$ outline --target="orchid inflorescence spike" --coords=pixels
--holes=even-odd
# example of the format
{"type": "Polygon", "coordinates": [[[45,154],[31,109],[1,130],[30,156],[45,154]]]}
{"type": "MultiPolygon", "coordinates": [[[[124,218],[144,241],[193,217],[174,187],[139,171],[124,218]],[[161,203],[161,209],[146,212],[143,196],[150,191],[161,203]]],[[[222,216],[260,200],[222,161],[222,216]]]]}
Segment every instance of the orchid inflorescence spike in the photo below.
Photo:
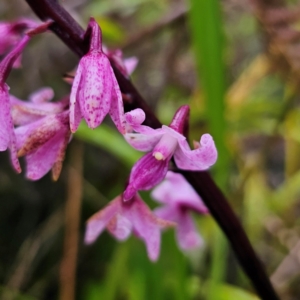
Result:
{"type": "Polygon", "coordinates": [[[144,110],[136,109],[124,114],[122,95],[110,62],[128,79],[137,64],[137,58],[123,59],[122,50],[110,50],[103,46],[101,29],[95,20],[91,17],[86,33],[89,40],[89,50],[80,60],[73,78],[67,80],[72,85],[70,94],[53,103],[54,91],[49,87],[42,88],[31,94],[25,102],[10,94],[6,80],[30,39],[35,35],[46,31],[51,21],[40,24],[27,20],[22,20],[11,23],[0,24],[0,32],[3,36],[0,46],[0,55],[12,48],[3,59],[0,64],[0,151],[10,150],[12,165],[17,172],[21,172],[19,158],[24,157],[26,165],[26,178],[37,181],[52,169],[52,179],[57,180],[60,174],[67,146],[83,117],[90,128],[94,129],[100,125],[107,114],[109,114],[118,130],[132,147],[147,153],[135,163],[130,173],[129,180],[124,192],[88,220],[85,236],[86,245],[93,243],[105,228],[118,240],[125,240],[132,233],[145,242],[149,258],[153,261],[159,258],[161,230],[170,227],[175,227],[179,247],[184,251],[202,246],[202,239],[195,226],[191,213],[204,214],[209,212],[200,198],[182,176],[168,171],[173,158],[178,168],[185,170],[206,170],[216,162],[217,154],[213,138],[205,133],[192,151],[186,138],[188,126],[189,106],[184,105],[179,108],[169,126],[153,129],[144,125],[145,115],[144,110]],[[152,192],[152,198],[164,205],[152,211],[139,196],[138,191],[151,189],[158,185],[152,192]]]}

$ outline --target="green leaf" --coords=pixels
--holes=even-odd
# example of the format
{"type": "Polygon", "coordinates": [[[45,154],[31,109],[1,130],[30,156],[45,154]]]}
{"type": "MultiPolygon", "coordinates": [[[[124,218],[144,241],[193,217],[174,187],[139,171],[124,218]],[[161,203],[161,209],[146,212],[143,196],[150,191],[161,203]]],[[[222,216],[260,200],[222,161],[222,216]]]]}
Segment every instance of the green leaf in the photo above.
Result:
{"type": "MultiPolygon", "coordinates": [[[[216,0],[191,0],[190,21],[193,41],[196,58],[198,73],[201,80],[201,86],[205,97],[205,101],[209,131],[212,135],[216,144],[218,151],[218,160],[214,168],[215,174],[215,178],[220,187],[226,188],[228,178],[229,160],[229,156],[225,144],[226,125],[225,118],[225,93],[226,89],[225,84],[224,46],[223,42],[222,25],[222,20],[220,10],[220,2],[216,0]]],[[[215,285],[222,281],[224,277],[227,248],[227,244],[222,232],[215,228],[214,233],[213,253],[210,288],[209,289],[207,299],[215,299],[215,285]]]]}
{"type": "Polygon", "coordinates": [[[218,161],[214,168],[216,172],[216,181],[225,188],[227,177],[225,170],[228,166],[228,153],[225,144],[226,125],[224,113],[225,105],[225,68],[223,56],[224,52],[224,47],[222,31],[222,20],[220,12],[219,1],[215,0],[205,1],[207,0],[191,0],[190,21],[191,25],[194,48],[196,56],[197,68],[205,98],[205,100],[209,130],[215,141],[218,151],[218,161]]]}
{"type": "Polygon", "coordinates": [[[88,127],[85,122],[81,122],[79,129],[75,132],[75,137],[81,140],[89,143],[99,147],[107,151],[116,157],[125,165],[130,168],[143,154],[133,149],[117,131],[104,124],[100,126],[93,130],[88,127]]]}
{"type": "Polygon", "coordinates": [[[215,291],[215,296],[214,300],[226,300],[230,299],[245,300],[259,300],[259,298],[249,292],[235,286],[234,286],[227,284],[221,284],[223,285],[219,285],[215,286],[216,290],[215,291]]]}

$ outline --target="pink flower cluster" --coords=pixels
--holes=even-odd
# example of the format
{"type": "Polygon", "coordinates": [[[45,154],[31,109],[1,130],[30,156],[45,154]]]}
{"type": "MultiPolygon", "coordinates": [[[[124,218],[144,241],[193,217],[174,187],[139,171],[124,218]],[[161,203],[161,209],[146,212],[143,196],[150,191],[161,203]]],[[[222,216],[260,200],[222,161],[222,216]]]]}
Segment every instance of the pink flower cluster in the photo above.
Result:
{"type": "Polygon", "coordinates": [[[202,214],[209,212],[198,195],[180,174],[168,172],[172,160],[179,169],[197,171],[206,170],[216,162],[217,153],[213,139],[209,134],[204,134],[199,142],[195,142],[195,150],[191,149],[183,133],[189,114],[189,107],[185,105],[179,108],[169,126],[164,125],[157,130],[144,125],[145,113],[139,108],[124,114],[122,95],[110,62],[127,78],[138,63],[136,59],[124,60],[120,50],[110,51],[102,48],[102,34],[99,26],[92,17],[87,29],[90,33],[90,47],[88,53],[82,57],[77,68],[70,93],[57,102],[51,102],[55,92],[50,88],[43,88],[30,95],[28,101],[22,101],[9,94],[9,88],[5,82],[12,68],[32,36],[47,30],[47,25],[23,20],[17,22],[0,24],[0,34],[3,38],[0,44],[0,55],[4,53],[12,46],[12,50],[4,57],[0,64],[0,151],[10,150],[12,165],[17,172],[21,172],[19,157],[25,157],[26,165],[26,177],[32,180],[38,180],[51,170],[53,179],[57,180],[61,171],[66,149],[72,135],[77,129],[83,118],[91,129],[100,125],[108,113],[119,131],[133,148],[147,153],[136,162],[131,171],[128,183],[123,194],[118,196],[103,209],[88,220],[85,238],[87,244],[93,243],[105,228],[119,240],[125,240],[132,232],[145,242],[149,258],[154,261],[158,258],[160,246],[160,233],[162,229],[172,226],[176,227],[178,245],[184,250],[199,247],[202,241],[191,216],[191,212],[202,214]],[[164,205],[152,212],[139,196],[138,191],[151,189],[158,185],[152,192],[153,199],[164,205]]]}

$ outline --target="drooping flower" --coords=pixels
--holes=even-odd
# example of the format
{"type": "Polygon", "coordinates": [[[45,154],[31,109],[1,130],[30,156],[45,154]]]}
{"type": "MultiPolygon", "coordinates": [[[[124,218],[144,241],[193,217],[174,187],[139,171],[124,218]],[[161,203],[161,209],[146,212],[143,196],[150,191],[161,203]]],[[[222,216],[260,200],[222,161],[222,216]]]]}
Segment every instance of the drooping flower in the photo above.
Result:
{"type": "Polygon", "coordinates": [[[60,113],[47,115],[35,121],[19,127],[15,129],[18,153],[19,157],[25,156],[26,162],[26,178],[33,180],[37,180],[44,176],[52,168],[52,176],[54,180],[57,180],[61,171],[67,145],[70,139],[71,133],[69,129],[69,111],[66,110],[60,113]]]}
{"type": "Polygon", "coordinates": [[[116,126],[121,133],[125,133],[125,125],[122,95],[109,60],[102,50],[102,39],[100,27],[95,20],[91,17],[88,29],[91,31],[90,46],[89,52],[81,58],[76,73],[73,83],[70,98],[70,127],[72,132],[76,131],[83,116],[90,128],[95,128],[100,125],[106,115],[109,113],[116,126]]]}
{"type": "Polygon", "coordinates": [[[95,214],[88,220],[85,235],[85,243],[89,244],[93,243],[105,228],[117,239],[121,241],[126,240],[132,232],[138,237],[144,241],[146,245],[148,256],[152,261],[156,261],[158,258],[160,250],[160,235],[162,229],[170,226],[174,226],[174,223],[160,219],[154,215],[148,207],[137,194],[130,200],[132,201],[124,202],[121,195],[118,196],[107,205],[106,207],[95,214]]]}
{"type": "Polygon", "coordinates": [[[138,190],[149,190],[163,180],[168,170],[168,165],[173,155],[177,167],[184,170],[206,170],[216,162],[217,156],[217,151],[212,137],[208,134],[202,135],[199,143],[195,142],[195,149],[191,150],[185,137],[183,134],[189,112],[189,108],[186,104],[178,109],[169,127],[164,125],[158,129],[153,129],[147,126],[141,124],[145,118],[144,113],[140,108],[125,114],[127,124],[125,138],[129,144],[138,150],[149,152],[136,162],[131,171],[128,185],[124,193],[124,200],[130,200],[138,190]]]}
{"type": "Polygon", "coordinates": [[[191,213],[192,212],[199,214],[206,214],[209,212],[199,196],[192,187],[181,174],[168,171],[165,180],[161,183],[152,191],[151,195],[153,199],[163,204],[163,206],[155,209],[154,213],[159,217],[163,219],[175,222],[177,224],[176,231],[176,235],[179,246],[183,250],[187,250],[199,247],[202,245],[203,241],[195,226],[191,213]]]}

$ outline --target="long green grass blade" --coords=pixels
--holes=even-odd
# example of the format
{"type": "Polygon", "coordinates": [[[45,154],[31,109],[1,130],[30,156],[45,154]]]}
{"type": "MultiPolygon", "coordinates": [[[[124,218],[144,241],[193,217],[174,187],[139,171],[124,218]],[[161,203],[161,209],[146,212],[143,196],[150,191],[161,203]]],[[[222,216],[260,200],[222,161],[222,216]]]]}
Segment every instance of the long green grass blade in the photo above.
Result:
{"type": "MultiPolygon", "coordinates": [[[[221,188],[225,189],[227,181],[227,173],[229,162],[229,156],[225,144],[226,124],[224,114],[225,102],[224,104],[226,86],[225,81],[224,48],[224,42],[222,32],[222,22],[220,10],[220,3],[216,0],[191,0],[190,21],[196,58],[198,73],[201,80],[201,85],[205,99],[206,110],[210,133],[211,133],[215,141],[218,151],[218,162],[214,168],[216,181],[221,188]]],[[[207,299],[215,299],[214,293],[215,285],[222,281],[224,276],[226,260],[227,246],[225,239],[222,233],[216,228],[214,235],[214,240],[212,254],[212,262],[211,281],[210,288],[207,299]]]]}

